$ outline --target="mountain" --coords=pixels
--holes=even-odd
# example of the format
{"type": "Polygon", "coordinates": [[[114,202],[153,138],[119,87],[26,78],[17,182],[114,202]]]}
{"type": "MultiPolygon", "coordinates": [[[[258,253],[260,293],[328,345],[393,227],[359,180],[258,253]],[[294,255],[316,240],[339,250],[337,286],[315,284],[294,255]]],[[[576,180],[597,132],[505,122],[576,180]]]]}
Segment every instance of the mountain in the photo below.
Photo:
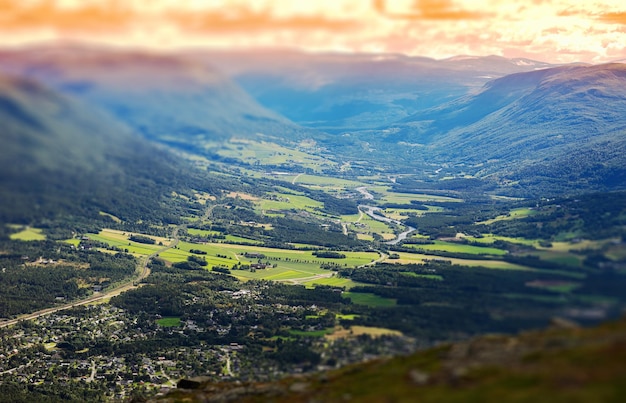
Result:
{"type": "Polygon", "coordinates": [[[207,64],[201,64],[173,55],[164,55],[135,51],[112,50],[99,48],[64,46],[52,46],[14,51],[6,51],[0,55],[0,66],[5,71],[36,79],[63,93],[73,96],[90,105],[100,108],[148,138],[179,147],[201,150],[207,141],[222,141],[231,137],[258,138],[268,138],[283,142],[291,142],[311,135],[311,131],[299,127],[285,118],[261,106],[237,85],[207,64]]]}
{"type": "Polygon", "coordinates": [[[407,356],[369,362],[311,376],[291,377],[271,383],[214,383],[191,379],[179,381],[178,388],[153,401],[170,402],[178,401],[193,402],[217,401],[222,402],[309,402],[313,401],[336,402],[350,401],[361,402],[465,402],[469,401],[492,402],[510,401],[517,402],[613,402],[622,401],[625,394],[626,367],[623,362],[626,357],[626,319],[604,324],[595,328],[582,329],[567,321],[555,319],[555,327],[542,331],[527,332],[517,336],[489,335],[454,344],[448,344],[407,356]]]}
{"type": "Polygon", "coordinates": [[[502,179],[521,182],[520,186],[551,185],[562,187],[604,189],[626,186],[626,64],[607,64],[592,66],[567,66],[509,75],[487,83],[480,91],[449,103],[414,114],[386,130],[382,140],[387,146],[413,144],[415,153],[426,153],[432,160],[465,166],[480,176],[495,175],[502,179]]]}
{"type": "Polygon", "coordinates": [[[99,211],[109,212],[125,220],[161,220],[170,213],[163,203],[164,197],[174,190],[183,191],[192,187],[204,186],[203,191],[212,187],[210,176],[203,180],[186,164],[137,135],[123,125],[108,119],[106,115],[90,109],[80,102],[63,95],[33,80],[0,75],[0,137],[3,145],[0,151],[0,160],[3,166],[0,177],[0,222],[27,223],[31,221],[66,216],[99,218],[99,211]]]}
{"type": "Polygon", "coordinates": [[[442,60],[393,54],[348,54],[332,53],[310,54],[292,51],[267,50],[254,52],[216,52],[200,53],[186,56],[213,64],[237,82],[263,105],[278,112],[301,125],[331,132],[340,132],[374,128],[400,120],[418,111],[452,100],[480,87],[490,80],[509,74],[551,67],[549,64],[525,59],[508,59],[496,56],[480,57],[463,56],[442,60]]]}

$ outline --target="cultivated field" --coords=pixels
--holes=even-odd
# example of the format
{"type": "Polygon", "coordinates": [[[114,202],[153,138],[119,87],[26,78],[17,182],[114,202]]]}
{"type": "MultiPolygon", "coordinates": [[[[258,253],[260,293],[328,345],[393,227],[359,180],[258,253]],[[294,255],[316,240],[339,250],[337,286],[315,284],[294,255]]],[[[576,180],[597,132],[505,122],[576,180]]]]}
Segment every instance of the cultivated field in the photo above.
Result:
{"type": "MultiPolygon", "coordinates": [[[[251,270],[233,270],[232,274],[241,279],[262,279],[279,281],[300,282],[307,285],[319,284],[343,286],[353,286],[351,280],[332,278],[333,272],[319,267],[323,264],[334,264],[340,267],[355,267],[370,263],[380,257],[376,252],[340,252],[347,257],[343,259],[319,258],[313,255],[313,251],[294,250],[262,247],[258,246],[223,243],[216,243],[198,244],[180,241],[176,247],[160,253],[159,257],[169,262],[174,263],[186,261],[194,253],[189,252],[193,249],[201,251],[207,254],[195,254],[207,261],[207,269],[217,266],[229,268],[240,264],[245,266],[260,262],[268,264],[267,268],[251,270]],[[246,257],[245,253],[255,255],[254,257],[246,257]],[[264,255],[260,259],[257,255],[264,255]]],[[[105,230],[98,234],[90,234],[90,238],[123,249],[128,249],[129,253],[146,256],[162,248],[157,245],[146,245],[130,241],[120,233],[109,230],[105,230]]]]}
{"type": "Polygon", "coordinates": [[[444,196],[425,194],[401,193],[393,192],[389,186],[382,186],[368,186],[368,190],[374,194],[379,196],[374,198],[381,203],[386,203],[409,204],[413,201],[426,202],[430,201],[443,202],[463,202],[462,199],[444,196]]]}
{"type": "Polygon", "coordinates": [[[41,229],[29,227],[25,227],[25,228],[18,232],[10,235],[10,239],[15,240],[28,241],[45,240],[46,236],[43,234],[41,229]]]}
{"type": "Polygon", "coordinates": [[[481,255],[496,255],[501,256],[508,253],[504,250],[491,247],[486,247],[470,245],[454,242],[450,242],[435,240],[433,244],[410,244],[404,245],[416,249],[462,253],[481,255]]]}

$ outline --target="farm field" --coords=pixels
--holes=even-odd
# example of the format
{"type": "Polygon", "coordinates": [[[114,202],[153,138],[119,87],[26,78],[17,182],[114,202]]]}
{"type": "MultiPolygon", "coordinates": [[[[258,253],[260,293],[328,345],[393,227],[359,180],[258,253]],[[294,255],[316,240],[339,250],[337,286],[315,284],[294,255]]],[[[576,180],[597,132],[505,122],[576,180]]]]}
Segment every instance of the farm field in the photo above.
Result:
{"type": "Polygon", "coordinates": [[[309,168],[315,171],[320,171],[322,167],[337,164],[329,160],[313,154],[298,150],[283,147],[275,143],[242,139],[232,139],[228,142],[224,143],[215,144],[217,153],[225,157],[236,158],[250,164],[273,165],[296,165],[302,168],[309,168]]]}
{"type": "MultiPolygon", "coordinates": [[[[151,254],[163,248],[163,245],[153,244],[145,244],[132,241],[127,238],[131,235],[140,235],[142,234],[137,234],[108,229],[104,229],[100,233],[96,234],[90,233],[86,235],[92,240],[106,243],[111,246],[117,247],[122,250],[135,255],[146,256],[151,254]]],[[[158,242],[162,242],[165,244],[171,242],[166,238],[152,237],[151,238],[158,242]]]]}
{"type": "Polygon", "coordinates": [[[371,307],[388,307],[395,306],[398,302],[394,299],[385,298],[371,293],[362,293],[344,292],[342,296],[351,300],[354,304],[365,305],[371,307]]]}
{"type": "Polygon", "coordinates": [[[368,335],[373,338],[381,337],[385,335],[398,336],[403,335],[400,331],[389,329],[377,327],[372,327],[356,325],[345,329],[342,327],[336,327],[334,332],[327,335],[325,337],[330,340],[336,340],[342,338],[353,338],[357,337],[361,335],[368,335]]]}
{"type": "Polygon", "coordinates": [[[401,193],[397,192],[393,192],[389,186],[368,186],[368,190],[375,195],[375,201],[376,200],[382,203],[388,203],[409,204],[413,201],[426,202],[430,201],[443,202],[463,202],[462,199],[444,196],[425,194],[401,193]],[[376,197],[377,193],[379,197],[376,197]]]}
{"type": "MultiPolygon", "coordinates": [[[[582,254],[577,253],[577,251],[586,250],[601,250],[606,247],[605,255],[610,258],[611,245],[617,243],[618,239],[590,240],[586,240],[563,242],[551,242],[549,246],[542,246],[540,240],[527,239],[523,238],[515,238],[486,234],[481,237],[462,237],[472,242],[491,244],[497,240],[524,245],[531,246],[538,250],[529,252],[530,255],[536,256],[543,260],[562,264],[574,267],[581,267],[584,258],[582,254]]],[[[617,250],[624,249],[618,247],[617,250]]]]}
{"type": "Polygon", "coordinates": [[[450,242],[436,240],[433,244],[409,244],[404,246],[406,246],[417,249],[441,251],[459,253],[463,253],[481,255],[496,255],[501,256],[508,253],[504,250],[491,247],[485,247],[463,244],[462,243],[450,242]]]}
{"type": "Polygon", "coordinates": [[[203,230],[194,228],[188,228],[187,231],[190,235],[192,235],[204,237],[210,237],[222,234],[218,231],[203,230]]]}
{"type": "Polygon", "coordinates": [[[25,227],[25,228],[18,232],[10,235],[10,240],[32,241],[45,240],[46,238],[45,234],[43,234],[41,229],[29,227],[25,227]]]}
{"type": "Polygon", "coordinates": [[[579,272],[574,270],[570,271],[560,270],[549,270],[537,269],[514,263],[492,259],[494,260],[482,259],[478,260],[444,257],[415,253],[396,252],[400,258],[393,261],[401,264],[422,263],[425,261],[436,260],[448,261],[454,265],[459,265],[471,267],[482,267],[492,269],[511,270],[540,271],[544,273],[549,273],[562,275],[578,279],[585,277],[584,273],[579,272]]]}
{"type": "Polygon", "coordinates": [[[181,319],[178,317],[163,317],[165,318],[158,319],[156,322],[159,326],[166,327],[179,327],[181,324],[181,319]]]}
{"type": "Polygon", "coordinates": [[[611,244],[619,243],[619,239],[615,238],[611,239],[597,240],[582,240],[578,241],[556,242],[552,242],[550,247],[547,248],[539,246],[538,249],[551,250],[561,252],[569,252],[578,250],[591,249],[600,249],[611,244]]]}
{"type": "MultiPolygon", "coordinates": [[[[333,272],[320,268],[322,263],[338,264],[345,267],[353,267],[369,263],[378,258],[378,254],[373,252],[341,252],[346,255],[346,259],[316,258],[311,251],[285,250],[280,249],[221,243],[197,244],[185,242],[180,242],[176,247],[160,253],[159,257],[172,263],[182,262],[187,260],[189,256],[193,255],[189,250],[194,249],[204,251],[206,255],[198,255],[206,260],[208,269],[214,266],[231,268],[239,263],[248,265],[259,260],[269,263],[270,267],[264,269],[248,270],[233,270],[232,274],[241,279],[261,279],[279,281],[287,281],[306,280],[313,277],[322,276],[331,276],[333,272]],[[244,257],[245,252],[262,254],[266,257],[260,259],[244,257]]],[[[130,241],[117,231],[105,230],[98,234],[90,234],[90,238],[123,249],[128,249],[129,253],[144,256],[149,255],[162,248],[157,245],[146,245],[130,241]]],[[[343,286],[349,287],[355,285],[350,280],[319,277],[304,283],[310,286],[317,284],[343,286]]]]}
{"type": "Polygon", "coordinates": [[[483,243],[487,244],[491,244],[498,240],[525,245],[537,247],[539,246],[539,240],[528,239],[524,238],[516,237],[517,238],[511,237],[499,236],[491,234],[483,234],[481,237],[463,236],[463,238],[471,242],[483,243]]]}
{"type": "Polygon", "coordinates": [[[310,288],[312,288],[318,285],[330,286],[335,287],[345,287],[347,290],[357,285],[357,283],[347,278],[330,277],[328,278],[320,278],[301,283],[310,288]]]}
{"type": "Polygon", "coordinates": [[[331,188],[336,190],[340,190],[351,189],[361,186],[365,186],[366,184],[358,181],[324,176],[306,174],[302,174],[297,177],[295,183],[302,185],[313,185],[320,188],[331,188]]]}
{"type": "Polygon", "coordinates": [[[483,267],[497,269],[520,270],[532,270],[531,268],[524,266],[512,263],[496,260],[491,260],[483,259],[479,260],[442,257],[417,253],[396,252],[400,258],[393,261],[401,264],[422,263],[425,261],[436,260],[448,261],[454,264],[462,265],[472,267],[483,267]]]}
{"type": "Polygon", "coordinates": [[[395,234],[392,228],[384,222],[378,221],[373,219],[366,214],[362,213],[362,214],[347,215],[341,216],[341,222],[348,224],[348,229],[356,234],[369,235],[373,233],[378,234],[385,238],[394,239],[395,234]]]}
{"type": "Polygon", "coordinates": [[[294,209],[300,211],[316,212],[318,209],[323,207],[323,203],[320,202],[303,195],[299,195],[291,193],[279,193],[275,192],[270,194],[274,199],[262,199],[255,202],[259,209],[264,212],[270,210],[290,210],[294,209]]]}
{"type": "Polygon", "coordinates": [[[62,241],[62,242],[70,244],[75,246],[76,247],[80,244],[81,240],[76,238],[70,238],[72,239],[67,239],[62,241]]]}
{"type": "Polygon", "coordinates": [[[406,208],[408,209],[400,208],[388,208],[383,210],[384,214],[388,217],[392,219],[398,220],[402,220],[408,218],[410,214],[414,214],[418,216],[421,216],[427,213],[442,212],[444,208],[437,206],[425,206],[429,208],[426,210],[412,209],[406,208]]]}
{"type": "Polygon", "coordinates": [[[578,256],[572,253],[557,251],[548,249],[546,250],[542,250],[536,251],[531,253],[532,256],[536,256],[545,261],[559,263],[568,266],[577,267],[581,267],[583,262],[584,258],[583,256],[578,256]]]}
{"type": "MultiPolygon", "coordinates": [[[[354,267],[370,263],[380,257],[374,252],[340,252],[347,256],[343,259],[321,258],[314,256],[312,251],[291,250],[221,243],[195,244],[181,241],[175,249],[171,249],[160,254],[161,258],[173,263],[185,261],[192,254],[189,250],[194,249],[204,251],[207,255],[197,255],[207,260],[208,268],[215,266],[225,266],[230,268],[239,263],[246,265],[255,263],[259,260],[265,263],[269,263],[270,267],[253,271],[247,270],[233,270],[232,274],[241,279],[262,279],[280,281],[288,281],[311,278],[315,276],[326,275],[330,277],[333,272],[320,268],[323,263],[339,265],[345,267],[354,267]],[[263,258],[247,257],[243,255],[247,253],[252,254],[263,254],[263,258]]],[[[311,280],[310,286],[314,283],[330,285],[334,282],[339,284],[352,285],[348,279],[322,279],[311,280]]]]}
{"type": "Polygon", "coordinates": [[[226,235],[225,238],[226,241],[234,243],[247,244],[254,244],[258,245],[262,244],[262,242],[257,240],[238,236],[232,235],[226,235]]]}
{"type": "Polygon", "coordinates": [[[400,274],[410,277],[422,278],[434,280],[439,281],[443,281],[444,279],[441,275],[431,274],[420,274],[413,272],[401,272],[400,274]]]}
{"type": "Polygon", "coordinates": [[[509,213],[505,215],[501,215],[492,219],[483,221],[477,224],[483,224],[488,225],[493,223],[497,221],[508,220],[518,219],[527,217],[536,214],[536,210],[529,208],[523,207],[525,208],[520,208],[512,209],[509,213]]]}

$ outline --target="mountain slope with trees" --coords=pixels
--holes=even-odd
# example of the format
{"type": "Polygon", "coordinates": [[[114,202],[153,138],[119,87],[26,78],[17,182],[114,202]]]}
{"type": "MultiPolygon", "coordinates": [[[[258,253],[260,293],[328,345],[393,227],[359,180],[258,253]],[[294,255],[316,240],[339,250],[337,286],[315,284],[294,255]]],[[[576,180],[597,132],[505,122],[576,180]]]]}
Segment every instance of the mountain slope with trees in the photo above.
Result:
{"type": "Polygon", "coordinates": [[[0,222],[29,223],[33,220],[53,219],[61,215],[87,217],[98,220],[102,218],[100,211],[111,213],[124,220],[162,220],[173,211],[162,202],[174,191],[183,192],[190,188],[212,191],[223,185],[222,181],[198,172],[175,156],[140,137],[123,125],[90,108],[30,79],[2,76],[0,80],[0,120],[3,124],[0,130],[3,146],[0,152],[3,168],[0,174],[0,222]]]}
{"type": "Polygon", "coordinates": [[[236,84],[212,67],[171,54],[167,55],[138,51],[125,51],[75,46],[52,46],[4,52],[0,57],[0,64],[3,70],[38,80],[61,92],[81,100],[90,106],[99,108],[149,139],[187,150],[202,152],[206,142],[222,142],[234,137],[240,138],[265,139],[289,143],[310,137],[314,132],[309,129],[302,128],[280,115],[263,107],[236,84]]]}
{"type": "Polygon", "coordinates": [[[626,122],[623,118],[626,114],[626,65],[616,63],[596,66],[570,66],[509,75],[488,83],[479,93],[461,98],[450,103],[415,114],[385,131],[381,145],[394,150],[403,149],[405,156],[433,162],[447,163],[458,166],[482,178],[489,177],[503,183],[512,183],[521,192],[528,191],[533,192],[550,187],[556,192],[615,189],[626,187],[626,122]]]}

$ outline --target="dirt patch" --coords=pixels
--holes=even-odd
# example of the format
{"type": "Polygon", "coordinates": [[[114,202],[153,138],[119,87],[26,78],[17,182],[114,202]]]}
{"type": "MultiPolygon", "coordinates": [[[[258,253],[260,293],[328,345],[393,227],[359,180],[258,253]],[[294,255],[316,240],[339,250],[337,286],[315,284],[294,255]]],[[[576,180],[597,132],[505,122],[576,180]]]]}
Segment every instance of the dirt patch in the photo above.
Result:
{"type": "Polygon", "coordinates": [[[401,332],[394,330],[383,328],[361,326],[355,325],[357,326],[352,326],[346,329],[340,326],[337,326],[332,334],[326,335],[325,337],[330,340],[336,340],[342,338],[354,338],[365,334],[369,335],[373,338],[379,337],[385,335],[402,336],[401,332]]]}

